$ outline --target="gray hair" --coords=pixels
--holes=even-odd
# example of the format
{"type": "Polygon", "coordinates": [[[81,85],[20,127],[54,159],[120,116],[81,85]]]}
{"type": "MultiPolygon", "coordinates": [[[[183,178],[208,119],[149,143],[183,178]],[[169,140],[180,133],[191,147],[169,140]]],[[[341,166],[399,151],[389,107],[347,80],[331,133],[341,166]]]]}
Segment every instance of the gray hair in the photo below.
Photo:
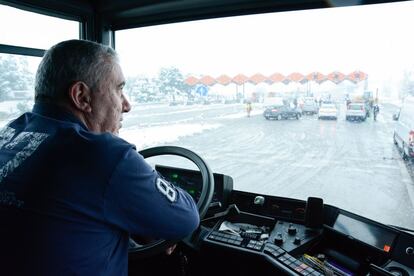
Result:
{"type": "Polygon", "coordinates": [[[83,81],[93,90],[99,88],[102,82],[106,80],[107,76],[113,69],[114,61],[118,61],[118,57],[115,51],[111,48],[107,46],[90,41],[82,40],[67,40],[59,43],[50,48],[45,54],[37,69],[35,81],[35,102],[41,101],[54,102],[65,101],[68,96],[68,90],[76,81],[83,81]]]}

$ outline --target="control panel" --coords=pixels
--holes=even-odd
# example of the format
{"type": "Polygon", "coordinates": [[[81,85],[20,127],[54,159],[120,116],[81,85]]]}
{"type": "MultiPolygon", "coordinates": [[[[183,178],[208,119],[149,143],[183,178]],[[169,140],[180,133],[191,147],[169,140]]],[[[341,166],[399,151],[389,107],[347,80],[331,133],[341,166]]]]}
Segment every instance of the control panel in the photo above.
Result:
{"type": "Polygon", "coordinates": [[[244,223],[232,222],[223,219],[209,234],[206,239],[207,242],[218,244],[233,248],[239,250],[247,251],[262,255],[288,270],[301,275],[324,275],[316,270],[299,258],[294,257],[291,253],[297,251],[297,249],[308,244],[317,238],[323,230],[319,229],[315,230],[309,229],[302,225],[283,221],[277,221],[273,227],[269,227],[267,221],[260,225],[256,225],[244,223]]]}
{"type": "Polygon", "coordinates": [[[326,225],[319,227],[308,227],[304,224],[283,220],[278,220],[240,211],[239,215],[233,211],[231,216],[220,218],[204,238],[205,242],[216,246],[220,246],[239,251],[244,254],[251,254],[260,255],[284,273],[288,270],[291,275],[388,275],[414,275],[411,260],[414,251],[410,245],[413,240],[411,235],[398,233],[395,229],[384,227],[366,220],[361,220],[356,216],[342,211],[337,214],[337,220],[331,227],[326,225]],[[405,251],[397,256],[391,256],[400,251],[405,251]]]}
{"type": "Polygon", "coordinates": [[[303,225],[299,224],[282,221],[277,221],[277,222],[270,236],[270,241],[272,241],[286,251],[291,252],[298,248],[299,246],[304,245],[310,242],[320,235],[322,231],[321,229],[314,229],[308,228],[303,225]]]}

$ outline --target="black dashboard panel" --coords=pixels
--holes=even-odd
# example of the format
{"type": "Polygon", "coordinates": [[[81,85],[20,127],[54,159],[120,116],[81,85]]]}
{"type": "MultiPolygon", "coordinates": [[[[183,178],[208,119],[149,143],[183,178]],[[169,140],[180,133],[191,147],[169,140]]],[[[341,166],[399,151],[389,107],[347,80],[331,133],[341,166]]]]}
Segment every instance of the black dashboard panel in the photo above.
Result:
{"type": "Polygon", "coordinates": [[[391,251],[392,255],[392,259],[399,263],[403,264],[412,268],[414,268],[414,240],[413,235],[411,235],[407,233],[401,232],[398,236],[396,241],[394,245],[394,249],[391,251]]]}
{"type": "Polygon", "coordinates": [[[306,202],[301,200],[291,199],[285,198],[266,195],[254,194],[246,192],[238,191],[234,190],[231,194],[231,202],[236,204],[240,209],[260,215],[274,217],[286,220],[289,220],[299,222],[304,221],[305,217],[305,212],[306,202]],[[258,197],[263,197],[263,204],[257,204],[257,199],[255,203],[255,199],[258,197]]]}
{"type": "Polygon", "coordinates": [[[375,247],[386,252],[390,251],[396,239],[397,235],[396,230],[389,229],[384,226],[377,225],[372,222],[364,221],[360,220],[348,213],[340,212],[334,224],[333,228],[339,232],[345,235],[351,236],[356,239],[362,241],[367,244],[375,247]]]}
{"type": "MultiPolygon", "coordinates": [[[[323,205],[323,200],[319,199],[322,205],[312,210],[310,200],[316,198],[310,198],[306,201],[260,194],[255,194],[233,190],[233,182],[231,177],[220,174],[214,174],[215,186],[214,198],[207,217],[203,220],[199,238],[203,246],[203,250],[209,252],[206,256],[211,263],[201,275],[218,275],[216,270],[220,267],[220,275],[250,275],[259,271],[261,275],[410,275],[414,275],[414,235],[390,226],[384,225],[331,205],[323,205]],[[248,265],[252,259],[263,261],[260,271],[256,265],[248,265]],[[311,219],[322,220],[322,224],[315,224],[307,220],[311,219]],[[234,257],[233,263],[229,260],[234,257]]],[[[201,173],[196,171],[162,166],[155,167],[163,177],[186,190],[197,199],[201,189],[201,173]]]]}

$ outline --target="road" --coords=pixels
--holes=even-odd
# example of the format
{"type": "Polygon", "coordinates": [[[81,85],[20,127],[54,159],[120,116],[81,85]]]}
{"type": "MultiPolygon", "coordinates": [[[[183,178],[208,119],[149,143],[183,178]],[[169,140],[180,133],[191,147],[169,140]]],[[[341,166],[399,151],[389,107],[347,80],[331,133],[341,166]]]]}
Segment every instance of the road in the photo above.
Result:
{"type": "MultiPolygon", "coordinates": [[[[233,176],[235,189],[257,193],[303,199],[312,196],[324,198],[326,204],[331,204],[387,224],[394,224],[414,229],[414,205],[413,180],[410,175],[412,168],[403,162],[392,141],[393,125],[392,115],[397,109],[391,105],[383,104],[376,122],[371,118],[364,122],[349,122],[345,120],[344,104],[338,120],[318,120],[316,116],[304,116],[299,120],[268,121],[263,118],[261,108],[255,105],[251,118],[246,118],[243,104],[229,105],[220,104],[216,105],[180,106],[171,107],[164,105],[139,107],[124,118],[124,129],[137,129],[135,136],[157,127],[164,127],[157,136],[166,136],[184,124],[190,127],[203,126],[211,126],[198,131],[176,136],[175,140],[163,140],[157,137],[157,144],[179,145],[190,149],[198,153],[207,160],[213,171],[233,176]]],[[[151,136],[147,135],[148,140],[142,144],[144,147],[150,145],[151,136]]]]}

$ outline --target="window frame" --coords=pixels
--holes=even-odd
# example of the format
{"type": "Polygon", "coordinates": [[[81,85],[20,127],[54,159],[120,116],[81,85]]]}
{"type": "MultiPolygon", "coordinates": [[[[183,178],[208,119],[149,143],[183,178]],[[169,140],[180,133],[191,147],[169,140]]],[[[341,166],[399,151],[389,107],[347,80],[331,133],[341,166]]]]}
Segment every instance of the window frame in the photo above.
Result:
{"type": "MultiPolygon", "coordinates": [[[[93,32],[91,30],[92,14],[91,12],[87,13],[83,12],[84,13],[76,12],[73,8],[71,10],[63,4],[60,8],[60,11],[58,12],[56,7],[52,5],[56,10],[52,10],[52,8],[47,8],[47,6],[42,7],[37,5],[36,6],[25,3],[14,3],[17,1],[0,1],[0,4],[14,8],[43,15],[68,20],[78,21],[79,25],[79,39],[88,39],[93,32]]],[[[34,48],[29,45],[25,46],[20,46],[9,44],[0,44],[0,54],[24,55],[25,56],[42,57],[47,49],[34,48]]]]}

